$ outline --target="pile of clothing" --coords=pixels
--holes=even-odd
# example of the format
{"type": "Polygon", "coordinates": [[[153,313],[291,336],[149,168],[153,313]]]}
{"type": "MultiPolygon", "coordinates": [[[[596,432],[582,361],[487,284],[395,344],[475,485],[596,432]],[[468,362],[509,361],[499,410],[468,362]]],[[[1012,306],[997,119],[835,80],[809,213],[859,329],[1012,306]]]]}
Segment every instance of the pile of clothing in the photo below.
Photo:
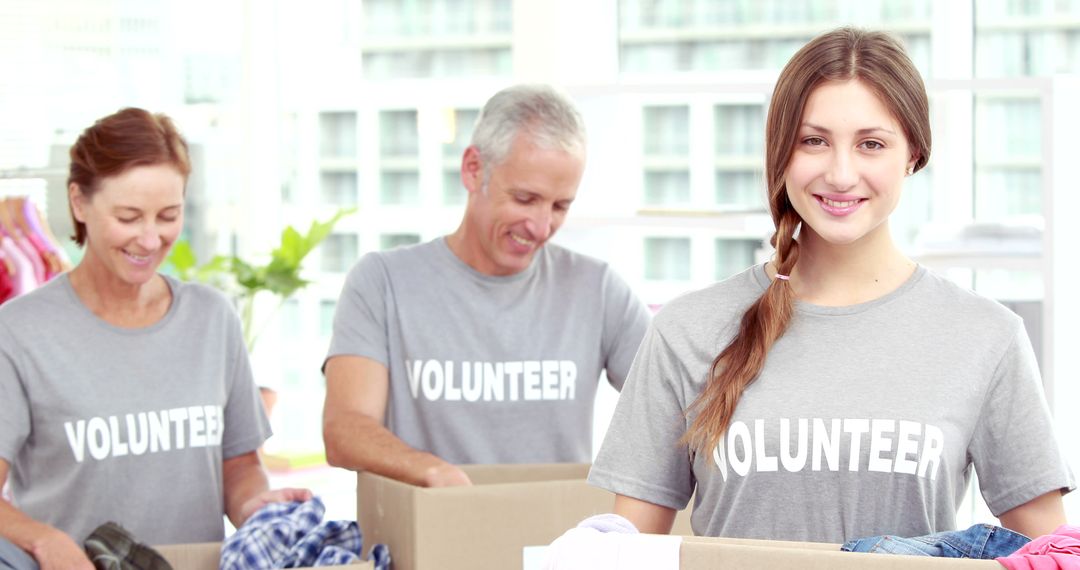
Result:
{"type": "MultiPolygon", "coordinates": [[[[224,570],[258,570],[345,565],[360,562],[363,543],[360,529],[355,521],[322,521],[325,508],[319,497],[303,502],[270,503],[250,517],[240,529],[226,540],[222,547],[219,569],[224,570]]],[[[84,541],[85,552],[97,570],[173,570],[166,558],[151,546],[142,543],[119,524],[108,522],[95,529],[84,541]]],[[[38,565],[28,554],[6,540],[0,539],[0,570],[38,570],[38,565]]],[[[371,549],[370,557],[376,570],[389,570],[390,556],[386,545],[378,544],[371,549]]]]}

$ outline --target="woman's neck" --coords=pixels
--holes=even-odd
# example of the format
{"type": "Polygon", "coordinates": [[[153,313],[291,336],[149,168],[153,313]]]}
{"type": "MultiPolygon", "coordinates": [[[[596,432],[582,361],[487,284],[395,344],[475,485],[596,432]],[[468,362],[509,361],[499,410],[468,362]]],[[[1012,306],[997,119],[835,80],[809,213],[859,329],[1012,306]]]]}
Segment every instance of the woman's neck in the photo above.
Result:
{"type": "Polygon", "coordinates": [[[884,296],[900,287],[914,272],[916,264],[897,249],[887,231],[866,236],[857,243],[842,245],[829,244],[804,227],[799,239],[800,249],[799,258],[791,276],[791,283],[799,300],[813,304],[827,306],[848,306],[870,301],[884,296]]]}
{"type": "Polygon", "coordinates": [[[139,328],[154,324],[164,316],[171,304],[172,296],[171,290],[159,274],[146,283],[135,285],[121,281],[108,271],[96,265],[92,259],[85,259],[69,273],[69,280],[76,294],[85,306],[101,319],[113,325],[126,328],[139,328]]]}

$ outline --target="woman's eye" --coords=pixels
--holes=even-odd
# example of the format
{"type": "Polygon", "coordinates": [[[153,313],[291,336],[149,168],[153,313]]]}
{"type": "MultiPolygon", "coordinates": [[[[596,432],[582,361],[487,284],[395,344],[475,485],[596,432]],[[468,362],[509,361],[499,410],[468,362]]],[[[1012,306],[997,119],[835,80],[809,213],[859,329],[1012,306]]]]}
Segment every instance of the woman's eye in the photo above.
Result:
{"type": "Polygon", "coordinates": [[[126,224],[130,224],[136,222],[138,218],[118,218],[118,220],[122,223],[126,224]]]}
{"type": "Polygon", "coordinates": [[[803,140],[803,144],[814,146],[820,146],[825,144],[825,142],[822,138],[818,137],[808,137],[803,140]]]}
{"type": "Polygon", "coordinates": [[[869,140],[871,141],[866,141],[862,144],[869,150],[879,150],[885,148],[884,144],[878,141],[869,140]]]}

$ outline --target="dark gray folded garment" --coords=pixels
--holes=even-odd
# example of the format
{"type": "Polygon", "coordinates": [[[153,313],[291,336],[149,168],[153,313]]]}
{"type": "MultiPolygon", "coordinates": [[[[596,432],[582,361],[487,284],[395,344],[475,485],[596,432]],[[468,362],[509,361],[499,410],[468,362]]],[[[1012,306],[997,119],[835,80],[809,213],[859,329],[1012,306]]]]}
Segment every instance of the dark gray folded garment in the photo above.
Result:
{"type": "Polygon", "coordinates": [[[97,570],[172,570],[171,565],[154,549],[137,541],[129,532],[118,524],[113,522],[107,522],[94,530],[84,541],[85,551],[97,570]]]}

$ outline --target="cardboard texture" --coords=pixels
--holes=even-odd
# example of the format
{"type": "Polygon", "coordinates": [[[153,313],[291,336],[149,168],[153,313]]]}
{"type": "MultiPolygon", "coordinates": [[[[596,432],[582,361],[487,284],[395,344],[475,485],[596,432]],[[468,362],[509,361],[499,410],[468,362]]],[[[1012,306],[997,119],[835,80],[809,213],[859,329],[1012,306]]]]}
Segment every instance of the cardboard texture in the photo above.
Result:
{"type": "MultiPolygon", "coordinates": [[[[369,473],[359,473],[357,493],[358,520],[367,546],[382,543],[389,545],[394,570],[507,570],[521,567],[523,547],[548,544],[587,517],[613,511],[614,494],[591,486],[584,481],[590,467],[586,464],[537,464],[532,465],[486,465],[462,466],[473,482],[473,487],[421,488],[369,473]]],[[[691,534],[687,511],[682,511],[676,522],[675,533],[691,534]]]]}
{"type": "MultiPolygon", "coordinates": [[[[199,543],[193,544],[158,546],[154,547],[170,564],[174,570],[217,570],[219,566],[221,547],[221,543],[199,543]]],[[[369,561],[355,564],[336,566],[338,568],[352,570],[374,570],[374,563],[369,561]]]]}
{"type": "Polygon", "coordinates": [[[798,568],[802,570],[891,570],[895,569],[934,570],[979,570],[1001,569],[1000,565],[994,560],[955,559],[842,552],[836,544],[717,538],[685,536],[680,551],[680,570],[745,570],[769,568],[798,568]]]}

